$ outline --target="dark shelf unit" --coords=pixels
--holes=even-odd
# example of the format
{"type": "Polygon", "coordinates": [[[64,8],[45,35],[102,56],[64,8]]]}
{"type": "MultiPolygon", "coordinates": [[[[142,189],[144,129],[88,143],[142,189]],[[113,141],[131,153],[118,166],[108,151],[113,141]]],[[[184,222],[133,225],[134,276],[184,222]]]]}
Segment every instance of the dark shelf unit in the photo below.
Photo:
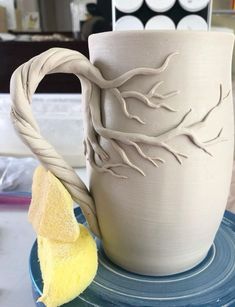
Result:
{"type": "MultiPolygon", "coordinates": [[[[89,57],[88,46],[88,42],[78,41],[51,41],[29,42],[17,41],[1,42],[0,40],[0,93],[9,93],[9,86],[10,78],[13,72],[18,66],[27,61],[31,58],[53,47],[69,48],[80,52],[87,57],[89,57]]],[[[49,75],[44,78],[38,87],[37,92],[42,93],[80,93],[81,89],[80,82],[76,76],[68,74],[52,74],[54,75],[49,75]]]]}

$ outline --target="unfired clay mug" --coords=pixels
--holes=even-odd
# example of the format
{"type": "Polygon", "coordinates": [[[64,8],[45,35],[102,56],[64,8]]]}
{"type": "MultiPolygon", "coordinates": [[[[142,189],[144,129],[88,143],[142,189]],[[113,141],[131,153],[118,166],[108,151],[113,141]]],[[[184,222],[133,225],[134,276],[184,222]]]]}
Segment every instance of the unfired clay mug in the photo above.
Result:
{"type": "Polygon", "coordinates": [[[132,31],[126,32],[105,33],[93,35],[89,38],[90,62],[78,52],[65,49],[53,48],[32,59],[18,68],[11,79],[12,115],[14,125],[24,141],[43,164],[60,179],[81,207],[93,232],[101,237],[104,250],[111,260],[125,269],[142,274],[155,275],[168,275],[188,270],[203,260],[211,246],[223,216],[229,191],[233,158],[233,108],[231,86],[231,65],[234,37],[228,33],[201,32],[153,31],[132,31]],[[47,74],[56,72],[72,73],[78,76],[82,84],[83,94],[85,137],[85,149],[89,167],[90,192],[67,164],[43,138],[33,117],[30,105],[31,98],[42,78],[47,74]]]}

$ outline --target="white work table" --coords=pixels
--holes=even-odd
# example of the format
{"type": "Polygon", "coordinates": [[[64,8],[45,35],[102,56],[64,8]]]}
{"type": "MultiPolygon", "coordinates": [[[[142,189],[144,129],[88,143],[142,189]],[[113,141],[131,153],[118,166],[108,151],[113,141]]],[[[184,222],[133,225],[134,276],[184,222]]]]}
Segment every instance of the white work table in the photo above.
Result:
{"type": "Polygon", "coordinates": [[[0,306],[5,307],[33,307],[34,304],[31,293],[31,285],[29,277],[28,260],[31,247],[35,239],[35,235],[30,224],[27,221],[27,207],[21,208],[14,206],[2,206],[0,209],[0,280],[0,306]]]}

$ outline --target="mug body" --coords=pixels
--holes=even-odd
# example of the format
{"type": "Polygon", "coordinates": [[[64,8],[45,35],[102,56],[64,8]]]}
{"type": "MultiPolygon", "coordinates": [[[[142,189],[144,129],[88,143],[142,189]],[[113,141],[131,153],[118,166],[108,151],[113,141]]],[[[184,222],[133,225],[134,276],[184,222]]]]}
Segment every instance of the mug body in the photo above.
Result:
{"type": "Polygon", "coordinates": [[[89,167],[89,176],[90,190],[95,201],[104,251],[113,262],[130,271],[148,275],[168,275],[178,273],[192,268],[204,259],[213,242],[223,216],[229,191],[233,159],[233,108],[231,86],[231,63],[234,37],[229,33],[174,31],[127,31],[92,35],[89,40],[89,46],[91,62],[98,68],[105,79],[112,80],[133,71],[132,76],[120,85],[110,89],[100,89],[100,108],[102,125],[105,129],[116,133],[117,137],[99,137],[99,143],[109,156],[109,161],[103,161],[95,154],[95,160],[97,165],[112,171],[99,171],[93,167],[89,167]]]}

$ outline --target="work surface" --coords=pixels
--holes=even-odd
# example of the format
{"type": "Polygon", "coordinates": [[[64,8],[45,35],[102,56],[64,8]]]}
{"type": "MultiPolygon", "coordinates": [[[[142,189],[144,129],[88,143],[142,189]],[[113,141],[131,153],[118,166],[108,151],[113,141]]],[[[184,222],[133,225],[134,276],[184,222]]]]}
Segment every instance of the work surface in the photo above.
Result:
{"type": "MultiPolygon", "coordinates": [[[[35,239],[35,235],[30,224],[27,221],[27,207],[22,208],[11,206],[1,206],[0,211],[0,238],[1,242],[0,249],[0,306],[5,307],[33,307],[34,304],[31,293],[31,285],[28,270],[28,260],[31,247],[35,239]]],[[[232,192],[229,199],[228,205],[228,209],[235,213],[235,166],[234,169],[234,174],[231,189],[232,192]]],[[[86,183],[86,178],[85,169],[80,169],[78,172],[86,183]]]]}

